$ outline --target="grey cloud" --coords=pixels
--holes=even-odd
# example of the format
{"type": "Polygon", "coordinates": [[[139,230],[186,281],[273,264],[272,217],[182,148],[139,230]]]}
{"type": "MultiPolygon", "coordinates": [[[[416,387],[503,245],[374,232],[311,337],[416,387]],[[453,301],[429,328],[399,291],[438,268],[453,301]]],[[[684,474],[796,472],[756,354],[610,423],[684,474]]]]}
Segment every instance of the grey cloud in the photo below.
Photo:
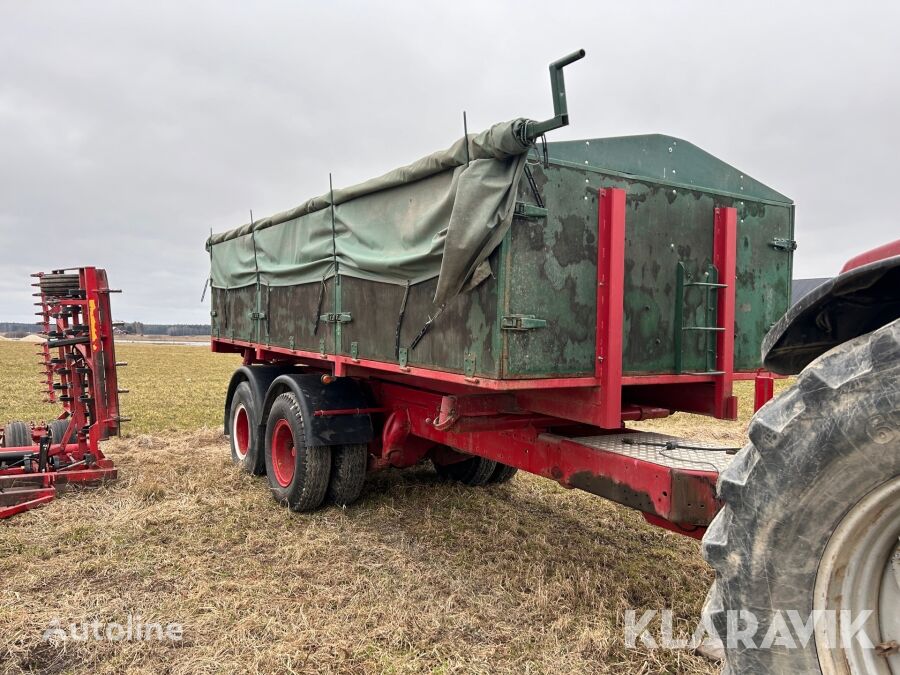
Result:
{"type": "Polygon", "coordinates": [[[116,314],[124,320],[203,322],[208,310],[198,302],[208,263],[202,244],[211,227],[218,232],[246,221],[249,208],[260,216],[291,206],[326,189],[329,170],[341,186],[360,181],[448,144],[461,133],[460,110],[467,109],[472,130],[518,115],[542,117],[550,113],[546,63],[580,46],[589,56],[568,71],[572,126],[555,135],[557,139],[662,132],[688,139],[797,200],[798,250],[794,263],[797,276],[827,276],[852,254],[900,235],[888,202],[894,191],[893,166],[900,143],[900,43],[896,40],[900,11],[895,3],[758,3],[751,8],[720,2],[559,3],[167,2],[146,2],[6,3],[0,6],[0,140],[0,318],[29,320],[28,272],[65,265],[94,264],[107,267],[114,284],[126,291],[116,298],[116,314]]]}

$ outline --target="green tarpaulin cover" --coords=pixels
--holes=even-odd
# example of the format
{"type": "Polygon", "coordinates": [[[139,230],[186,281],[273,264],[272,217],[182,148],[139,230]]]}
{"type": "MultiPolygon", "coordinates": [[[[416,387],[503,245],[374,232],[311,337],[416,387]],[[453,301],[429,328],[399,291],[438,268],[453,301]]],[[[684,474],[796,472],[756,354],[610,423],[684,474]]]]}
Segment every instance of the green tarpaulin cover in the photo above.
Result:
{"type": "Polygon", "coordinates": [[[524,140],[524,118],[499,124],[410,164],[358,185],[334,191],[334,209],[328,194],[309,200],[295,208],[211,237],[206,244],[211,253],[211,282],[216,288],[236,288],[256,284],[257,276],[264,285],[285,286],[320,281],[335,274],[335,259],[342,275],[396,284],[415,284],[438,276],[435,304],[441,305],[459,293],[466,284],[484,278],[486,258],[499,244],[512,221],[516,191],[530,144],[524,140]]]}

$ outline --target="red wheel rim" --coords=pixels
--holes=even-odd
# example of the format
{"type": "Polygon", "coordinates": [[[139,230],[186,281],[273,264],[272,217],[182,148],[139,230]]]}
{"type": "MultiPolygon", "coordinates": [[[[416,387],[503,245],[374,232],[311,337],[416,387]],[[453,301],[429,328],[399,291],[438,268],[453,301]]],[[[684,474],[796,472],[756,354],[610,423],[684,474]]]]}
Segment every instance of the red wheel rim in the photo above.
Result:
{"type": "Polygon", "coordinates": [[[282,487],[288,487],[291,483],[294,476],[296,453],[291,425],[286,419],[279,419],[275,426],[271,443],[272,463],[276,481],[282,487]]]}
{"type": "Polygon", "coordinates": [[[235,449],[238,456],[243,459],[246,455],[249,448],[250,436],[250,427],[249,418],[245,406],[240,404],[235,413],[233,421],[232,438],[234,439],[235,449]]]}

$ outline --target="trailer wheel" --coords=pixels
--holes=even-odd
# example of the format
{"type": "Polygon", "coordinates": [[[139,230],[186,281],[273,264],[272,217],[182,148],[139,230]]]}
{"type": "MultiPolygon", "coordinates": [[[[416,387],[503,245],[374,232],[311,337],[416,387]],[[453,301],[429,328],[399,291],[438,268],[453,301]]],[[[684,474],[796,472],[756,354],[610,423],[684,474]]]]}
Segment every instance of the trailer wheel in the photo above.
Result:
{"type": "Polygon", "coordinates": [[[496,484],[509,482],[514,477],[518,470],[518,468],[497,462],[496,467],[494,471],[489,478],[488,483],[496,484]]]}
{"type": "Polygon", "coordinates": [[[262,475],[265,471],[265,460],[260,449],[260,445],[257,432],[259,420],[259,413],[248,382],[243,382],[236,387],[231,403],[229,414],[230,443],[233,462],[252,475],[262,475]]]}
{"type": "Polygon", "coordinates": [[[475,487],[487,484],[490,480],[497,466],[495,461],[476,456],[451,464],[443,464],[433,463],[437,472],[443,478],[460,482],[466,485],[475,487]]]}
{"type": "Polygon", "coordinates": [[[11,421],[4,428],[3,447],[9,448],[18,447],[31,446],[32,442],[31,427],[26,423],[22,421],[11,421]]]}
{"type": "Polygon", "coordinates": [[[52,421],[48,426],[48,430],[51,438],[51,444],[72,443],[76,443],[76,434],[74,429],[69,435],[67,440],[63,440],[63,436],[68,428],[70,420],[68,419],[60,419],[52,421]]]}
{"type": "Polygon", "coordinates": [[[364,444],[347,444],[333,447],[331,451],[331,469],[326,498],[327,502],[340,506],[346,506],[356,501],[361,493],[365,479],[368,457],[368,446],[364,444]]]}
{"type": "Polygon", "coordinates": [[[279,395],[272,405],[266,426],[265,465],[269,485],[275,500],[295,511],[308,511],[319,507],[323,502],[328,485],[331,466],[331,449],[326,446],[306,446],[301,408],[294,394],[289,392],[279,395]]]}
{"type": "Polygon", "coordinates": [[[721,475],[718,490],[725,504],[704,537],[702,553],[717,573],[703,613],[724,643],[727,665],[732,673],[900,673],[900,654],[891,650],[891,641],[900,641],[900,545],[900,324],[900,320],[834,348],[806,367],[792,388],[761,409],[750,423],[750,442],[721,475]],[[842,627],[860,617],[863,610],[874,610],[862,629],[873,645],[882,645],[886,656],[853,640],[848,644],[840,639],[842,627]],[[795,644],[777,641],[768,648],[756,648],[732,632],[748,627],[743,612],[752,612],[758,624],[752,640],[759,647],[770,631],[787,632],[795,644]],[[814,635],[805,644],[789,612],[796,611],[802,623],[819,616],[814,635]]]}

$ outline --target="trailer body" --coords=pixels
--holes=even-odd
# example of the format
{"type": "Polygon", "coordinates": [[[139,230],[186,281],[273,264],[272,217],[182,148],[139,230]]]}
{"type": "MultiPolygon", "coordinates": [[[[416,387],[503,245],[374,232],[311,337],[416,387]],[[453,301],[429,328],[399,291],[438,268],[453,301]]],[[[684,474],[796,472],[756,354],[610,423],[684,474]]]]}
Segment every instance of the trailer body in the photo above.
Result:
{"type": "Polygon", "coordinates": [[[242,353],[245,366],[233,379],[225,409],[227,434],[233,394],[242,381],[268,393],[254,404],[256,437],[264,447],[272,399],[288,389],[254,384],[256,368],[296,370],[321,374],[323,387],[334,378],[352,378],[366,393],[368,405],[332,403],[312,412],[302,425],[316,435],[318,421],[343,416],[368,418],[369,468],[411,465],[427,457],[440,464],[480,457],[543,475],[638,508],[658,523],[699,537],[717,509],[715,479],[729,456],[681,440],[652,437],[624,429],[624,423],[683,411],[736,420],[735,379],[757,379],[757,407],[772,396],[772,376],[761,369],[759,346],[768,330],[789,306],[794,214],[793,201],[684,140],[656,135],[534,144],[534,130],[544,124],[517,120],[461,140],[449,149],[371,181],[309,200],[299,207],[210,238],[213,351],[242,353]]]}

